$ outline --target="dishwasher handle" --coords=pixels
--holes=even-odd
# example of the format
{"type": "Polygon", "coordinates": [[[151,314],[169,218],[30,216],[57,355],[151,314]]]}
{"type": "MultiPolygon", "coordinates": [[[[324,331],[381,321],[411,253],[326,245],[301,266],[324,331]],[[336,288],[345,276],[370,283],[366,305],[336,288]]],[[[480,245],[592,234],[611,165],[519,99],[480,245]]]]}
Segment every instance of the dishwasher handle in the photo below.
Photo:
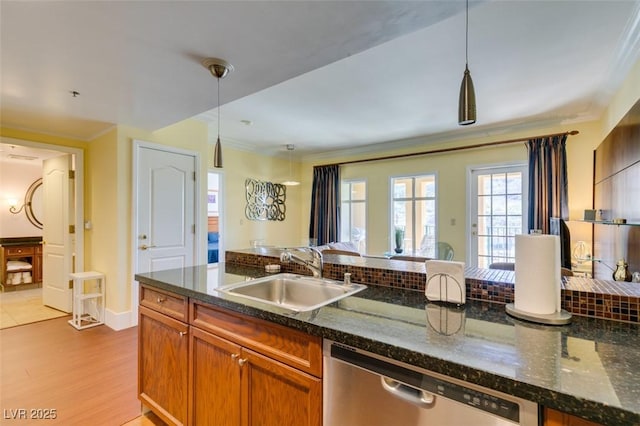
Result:
{"type": "Polygon", "coordinates": [[[381,381],[382,388],[394,396],[398,398],[413,404],[421,408],[430,409],[435,405],[436,396],[434,394],[424,390],[413,387],[389,378],[382,376],[381,381]]]}

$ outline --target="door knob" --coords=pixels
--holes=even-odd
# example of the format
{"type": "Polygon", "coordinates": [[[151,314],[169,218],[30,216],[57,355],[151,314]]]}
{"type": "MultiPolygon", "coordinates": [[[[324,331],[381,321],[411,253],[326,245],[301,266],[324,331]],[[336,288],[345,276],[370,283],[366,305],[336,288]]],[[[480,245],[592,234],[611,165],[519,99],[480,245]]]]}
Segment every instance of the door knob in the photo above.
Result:
{"type": "Polygon", "coordinates": [[[156,247],[155,245],[151,245],[149,246],[144,244],[139,247],[142,250],[146,250],[150,248],[156,247]]]}

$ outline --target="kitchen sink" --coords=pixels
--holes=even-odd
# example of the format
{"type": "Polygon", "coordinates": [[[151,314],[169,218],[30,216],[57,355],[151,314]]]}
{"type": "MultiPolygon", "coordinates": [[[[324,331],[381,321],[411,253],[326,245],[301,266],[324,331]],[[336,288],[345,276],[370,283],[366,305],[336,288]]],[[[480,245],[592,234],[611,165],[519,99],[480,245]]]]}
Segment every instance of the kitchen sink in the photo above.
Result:
{"type": "Polygon", "coordinates": [[[365,285],[352,283],[348,284],[333,280],[286,273],[278,274],[221,287],[219,290],[230,295],[237,296],[300,312],[310,311],[352,295],[366,288],[365,285]]]}

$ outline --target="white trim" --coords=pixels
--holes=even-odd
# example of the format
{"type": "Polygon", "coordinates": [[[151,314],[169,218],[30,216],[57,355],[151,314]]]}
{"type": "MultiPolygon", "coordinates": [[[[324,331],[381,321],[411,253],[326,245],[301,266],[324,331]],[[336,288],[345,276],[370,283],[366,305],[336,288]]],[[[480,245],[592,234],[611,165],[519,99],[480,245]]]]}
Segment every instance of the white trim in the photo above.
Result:
{"type": "Polygon", "coordinates": [[[105,309],[105,325],[116,331],[117,331],[132,327],[137,325],[137,316],[133,322],[132,310],[118,313],[113,311],[109,309],[105,309]]]}
{"type": "Polygon", "coordinates": [[[74,187],[76,205],[74,221],[76,226],[75,241],[75,264],[76,272],[84,271],[84,173],[84,150],[79,148],[36,142],[29,140],[1,137],[1,143],[11,144],[60,152],[74,155],[75,184],[74,187]]]}
{"type": "Polygon", "coordinates": [[[138,214],[137,204],[138,194],[137,189],[139,152],[141,148],[150,149],[189,156],[193,157],[195,162],[194,209],[194,223],[195,227],[194,242],[194,253],[193,260],[195,265],[203,263],[203,259],[206,259],[206,248],[202,242],[203,234],[202,236],[201,221],[199,215],[201,199],[200,193],[201,177],[201,171],[200,152],[134,139],[132,142],[132,174],[131,208],[132,212],[131,219],[131,237],[130,245],[132,254],[130,267],[132,272],[130,279],[131,289],[131,299],[130,322],[132,326],[138,325],[138,317],[139,286],[134,277],[137,272],[138,254],[136,232],[137,212],[138,214]]]}

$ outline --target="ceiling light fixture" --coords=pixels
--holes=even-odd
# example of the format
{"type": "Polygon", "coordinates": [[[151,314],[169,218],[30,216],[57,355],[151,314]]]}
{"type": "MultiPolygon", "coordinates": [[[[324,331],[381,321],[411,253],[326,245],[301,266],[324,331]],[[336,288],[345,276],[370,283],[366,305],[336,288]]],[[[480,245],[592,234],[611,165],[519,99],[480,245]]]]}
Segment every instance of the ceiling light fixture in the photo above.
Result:
{"type": "Polygon", "coordinates": [[[460,90],[459,105],[459,117],[458,119],[459,125],[467,125],[475,123],[476,119],[476,100],[473,83],[468,66],[468,13],[469,1],[467,0],[466,3],[466,30],[465,53],[465,70],[460,90]]]}
{"type": "Polygon", "coordinates": [[[218,123],[217,140],[214,149],[214,168],[222,168],[223,166],[220,137],[220,128],[221,124],[220,119],[220,79],[224,78],[230,72],[234,70],[233,66],[224,60],[217,58],[207,58],[202,61],[202,63],[211,73],[217,80],[217,109],[218,123]]]}
{"type": "Polygon", "coordinates": [[[300,184],[301,183],[293,179],[292,170],[292,152],[295,148],[293,144],[287,144],[286,147],[289,152],[289,175],[288,179],[281,183],[284,185],[289,186],[296,186],[300,184]]]}

